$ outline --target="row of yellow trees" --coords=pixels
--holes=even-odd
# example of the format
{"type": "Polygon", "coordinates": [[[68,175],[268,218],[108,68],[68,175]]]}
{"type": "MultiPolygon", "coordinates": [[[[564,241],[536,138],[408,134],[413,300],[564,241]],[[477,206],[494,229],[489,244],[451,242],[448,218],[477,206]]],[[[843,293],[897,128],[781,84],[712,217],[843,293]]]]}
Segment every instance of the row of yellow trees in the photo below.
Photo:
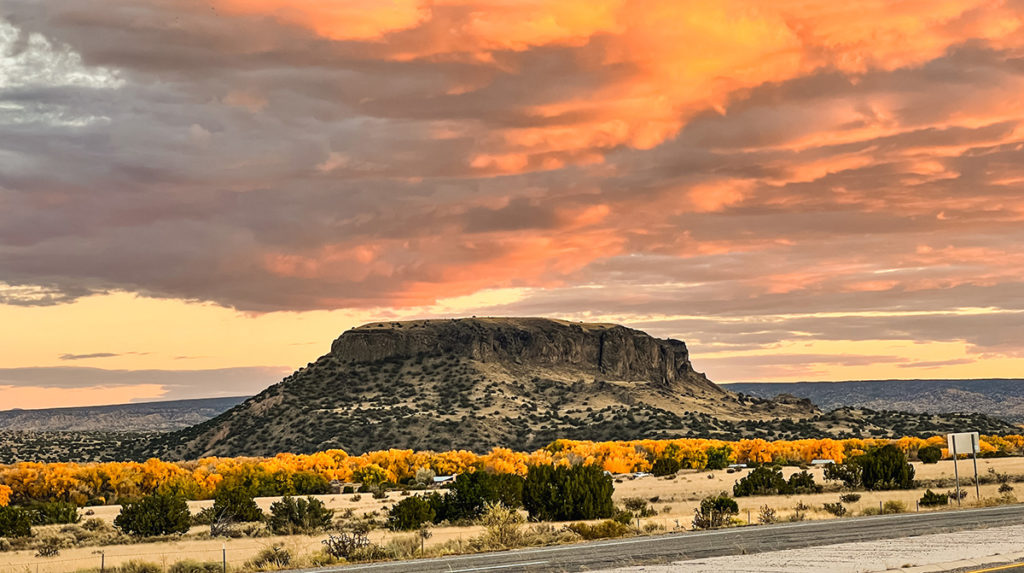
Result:
{"type": "MultiPolygon", "coordinates": [[[[482,455],[466,451],[437,452],[404,450],[387,450],[352,456],[341,450],[330,450],[306,455],[280,454],[272,458],[206,458],[195,461],[170,462],[153,459],[142,462],[74,463],[42,463],[26,462],[0,466],[0,506],[12,500],[68,501],[82,505],[89,503],[115,503],[157,491],[177,491],[193,499],[210,498],[220,481],[245,476],[250,479],[277,481],[283,491],[288,483],[310,475],[344,482],[369,481],[401,483],[412,478],[419,469],[428,468],[439,475],[479,471],[525,474],[528,466],[541,464],[568,465],[580,463],[596,464],[613,473],[649,471],[654,460],[667,456],[675,457],[683,467],[702,468],[707,464],[709,450],[726,448],[730,462],[800,464],[816,459],[830,459],[841,462],[874,446],[893,443],[913,457],[921,447],[946,444],[943,435],[926,439],[905,437],[897,440],[872,439],[768,441],[757,439],[728,442],[702,439],[648,440],[605,442],[558,440],[543,449],[530,453],[498,448],[482,455]]],[[[981,436],[981,455],[1024,455],[1024,435],[981,436]]]]}

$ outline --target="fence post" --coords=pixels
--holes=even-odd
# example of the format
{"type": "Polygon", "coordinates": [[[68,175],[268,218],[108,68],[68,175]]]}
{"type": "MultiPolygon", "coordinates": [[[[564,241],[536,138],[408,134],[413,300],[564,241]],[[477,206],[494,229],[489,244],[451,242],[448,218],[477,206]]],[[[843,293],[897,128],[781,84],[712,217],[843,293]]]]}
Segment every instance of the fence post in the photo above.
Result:
{"type": "Polygon", "coordinates": [[[104,573],[105,571],[105,552],[101,551],[101,562],[100,573],[104,573]]]}
{"type": "Polygon", "coordinates": [[[883,514],[883,503],[880,499],[879,504],[879,513],[880,515],[883,514]]]}
{"type": "Polygon", "coordinates": [[[226,542],[222,542],[222,569],[223,573],[227,573],[226,554],[226,542]]]}

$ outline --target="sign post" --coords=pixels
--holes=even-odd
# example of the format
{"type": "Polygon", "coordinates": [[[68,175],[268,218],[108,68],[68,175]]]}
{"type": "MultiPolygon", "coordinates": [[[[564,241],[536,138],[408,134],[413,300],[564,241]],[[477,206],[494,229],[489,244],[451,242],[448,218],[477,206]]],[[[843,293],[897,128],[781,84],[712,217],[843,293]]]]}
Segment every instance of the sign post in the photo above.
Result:
{"type": "Polygon", "coordinates": [[[974,466],[974,478],[977,499],[980,501],[980,487],[977,469],[977,454],[980,449],[980,441],[978,432],[966,432],[964,433],[953,433],[947,435],[947,442],[954,461],[954,469],[956,480],[956,491],[958,506],[961,504],[960,498],[961,494],[958,470],[958,455],[961,453],[971,453],[973,458],[974,466]]]}

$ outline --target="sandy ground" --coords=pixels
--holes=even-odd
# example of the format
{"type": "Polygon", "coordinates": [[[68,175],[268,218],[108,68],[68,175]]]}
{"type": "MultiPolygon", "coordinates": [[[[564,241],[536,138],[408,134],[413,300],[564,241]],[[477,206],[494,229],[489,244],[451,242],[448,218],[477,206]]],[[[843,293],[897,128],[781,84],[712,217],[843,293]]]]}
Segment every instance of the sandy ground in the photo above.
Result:
{"type": "MultiPolygon", "coordinates": [[[[693,471],[684,472],[671,479],[650,476],[634,479],[623,479],[615,484],[614,498],[617,503],[628,497],[658,498],[652,505],[658,512],[658,516],[642,519],[641,524],[655,523],[668,531],[690,528],[695,508],[703,497],[725,491],[731,494],[732,486],[747,470],[731,474],[724,471],[693,471]]],[[[240,565],[260,551],[276,542],[284,543],[296,554],[318,553],[325,535],[310,537],[303,536],[231,539],[195,539],[103,547],[108,566],[142,558],[159,563],[170,563],[187,558],[205,561],[220,561],[222,549],[226,551],[229,564],[240,565]]],[[[0,552],[0,573],[57,573],[100,566],[99,547],[64,549],[58,557],[36,558],[33,551],[0,552]]],[[[802,503],[813,508],[805,514],[807,519],[828,519],[834,517],[821,509],[823,503],[838,501],[839,493],[833,492],[824,494],[736,498],[740,509],[739,520],[756,522],[760,507],[766,505],[773,508],[782,521],[795,514],[795,505],[802,503]]],[[[387,508],[403,497],[397,492],[392,492],[386,500],[376,500],[369,494],[361,494],[357,500],[353,494],[316,495],[340,516],[349,509],[357,516],[376,511],[384,515],[387,508]]],[[[879,502],[903,501],[911,512],[924,489],[891,492],[861,492],[861,501],[846,505],[852,514],[859,514],[869,507],[878,508],[879,502]]],[[[467,540],[483,532],[482,526],[435,528],[427,546],[442,544],[452,540],[467,540]]],[[[985,475],[990,467],[1002,473],[1024,475],[1024,457],[978,460],[979,475],[985,475]]],[[[914,464],[919,479],[953,478],[953,462],[948,460],[932,465],[914,464]]],[[[120,511],[120,506],[89,507],[90,515],[112,522],[120,511]]],[[[373,531],[370,540],[385,545],[389,539],[411,535],[386,531],[373,531]]],[[[981,485],[981,497],[996,497],[998,485],[981,485]]],[[[971,462],[961,460],[959,464],[961,477],[974,475],[971,462]]],[[[266,512],[277,498],[258,498],[257,502],[266,512]]],[[[212,501],[188,502],[193,512],[211,505],[212,501]]],[[[963,506],[975,505],[974,487],[964,489],[971,491],[963,506]]],[[[1024,483],[1015,483],[1015,493],[1024,500],[1024,483]]],[[[813,469],[816,481],[823,484],[823,469],[813,469]]],[[[783,468],[786,477],[800,470],[794,468],[783,468]]],[[[204,527],[195,527],[192,534],[209,530],[204,527]]],[[[52,531],[60,526],[49,526],[52,531]]],[[[39,533],[48,528],[38,528],[39,533]]]]}
{"type": "Polygon", "coordinates": [[[607,570],[603,573],[814,573],[825,570],[831,573],[858,573],[892,571],[919,573],[927,571],[944,571],[966,567],[976,567],[996,563],[1007,563],[1024,557],[1024,525],[866,542],[849,543],[817,547],[686,561],[665,565],[643,566],[607,570]]]}

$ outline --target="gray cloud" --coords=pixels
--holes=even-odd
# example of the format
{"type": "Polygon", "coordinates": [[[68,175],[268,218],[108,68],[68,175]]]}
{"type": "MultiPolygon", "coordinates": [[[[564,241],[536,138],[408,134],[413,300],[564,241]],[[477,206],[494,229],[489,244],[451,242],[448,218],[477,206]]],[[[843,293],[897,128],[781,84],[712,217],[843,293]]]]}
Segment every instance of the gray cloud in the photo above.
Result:
{"type": "Polygon", "coordinates": [[[113,370],[77,367],[40,367],[36,368],[12,368],[0,369],[0,385],[26,388],[69,389],[107,388],[142,385],[159,385],[165,389],[161,399],[183,399],[207,397],[249,395],[257,393],[277,382],[292,370],[281,367],[248,367],[217,369],[172,371],[168,370],[113,370]]]}
{"type": "Polygon", "coordinates": [[[57,305],[91,293],[118,289],[156,296],[208,301],[250,311],[415,305],[488,287],[535,286],[528,299],[493,310],[497,313],[610,315],[703,345],[746,350],[782,339],[855,340],[890,338],[964,342],[977,352],[1022,353],[1018,311],[1024,309],[1024,225],[1024,153],[1019,136],[1024,110],[1013,106],[1024,80],[1024,63],[1014,49],[965,40],[927,63],[849,74],[830,67],[735,91],[720,110],[693,109],[678,134],[649,149],[636,149],[612,137],[535,153],[545,138],[510,142],[507,129],[564,129],[568,141],[601,116],[602,90],[626,85],[641,72],[630,62],[604,66],[610,39],[599,34],[582,43],[493,51],[490,60],[447,56],[395,59],[450,31],[466,8],[436,8],[428,22],[374,42],[332,41],[269,18],[237,17],[156,0],[55,2],[8,0],[4,10],[3,70],[20,80],[0,86],[0,106],[17,111],[0,119],[0,304],[57,305]],[[526,153],[526,164],[507,172],[473,163],[478,154],[526,153]],[[742,183],[736,195],[700,208],[691,191],[742,183]],[[928,315],[893,318],[781,315],[917,310],[928,315]],[[595,109],[539,113],[540,108],[590,98],[595,109]],[[950,311],[966,307],[994,309],[989,315],[967,315],[950,311]],[[607,216],[583,220],[588,207],[606,206],[607,216]]]}
{"type": "Polygon", "coordinates": [[[105,352],[98,352],[100,353],[78,354],[74,354],[66,353],[59,356],[59,360],[70,361],[97,358],[103,358],[120,356],[121,354],[105,352]]]}

